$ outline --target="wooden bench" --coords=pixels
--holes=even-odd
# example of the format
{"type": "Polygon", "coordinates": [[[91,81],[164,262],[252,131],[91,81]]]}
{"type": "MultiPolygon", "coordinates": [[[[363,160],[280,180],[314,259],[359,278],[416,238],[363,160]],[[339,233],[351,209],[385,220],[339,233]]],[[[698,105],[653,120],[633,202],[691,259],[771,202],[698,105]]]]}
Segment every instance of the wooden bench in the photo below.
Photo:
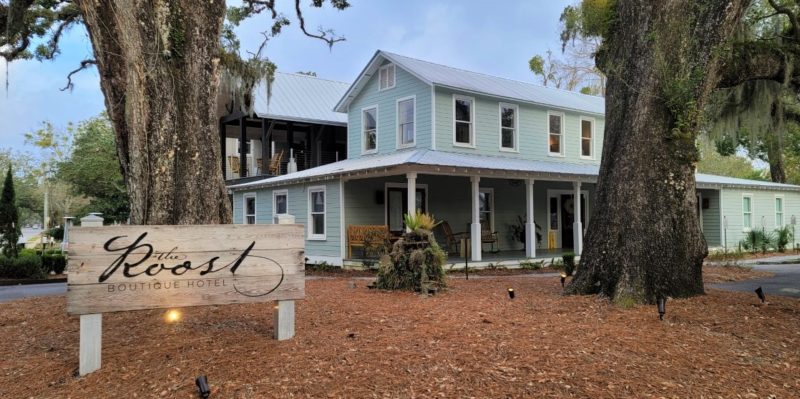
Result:
{"type": "Polygon", "coordinates": [[[366,245],[374,245],[378,243],[388,245],[390,236],[388,227],[384,225],[349,225],[347,229],[348,251],[348,258],[352,260],[352,252],[354,247],[360,247],[366,249],[366,245]]]}

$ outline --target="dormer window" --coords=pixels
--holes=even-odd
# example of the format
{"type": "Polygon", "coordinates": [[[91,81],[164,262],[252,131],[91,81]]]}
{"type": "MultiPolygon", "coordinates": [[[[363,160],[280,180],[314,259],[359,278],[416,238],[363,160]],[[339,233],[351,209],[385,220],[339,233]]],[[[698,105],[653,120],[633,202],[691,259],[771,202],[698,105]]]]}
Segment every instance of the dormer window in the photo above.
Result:
{"type": "Polygon", "coordinates": [[[395,87],[395,67],[392,63],[384,66],[379,69],[379,90],[383,90],[390,89],[395,87]]]}

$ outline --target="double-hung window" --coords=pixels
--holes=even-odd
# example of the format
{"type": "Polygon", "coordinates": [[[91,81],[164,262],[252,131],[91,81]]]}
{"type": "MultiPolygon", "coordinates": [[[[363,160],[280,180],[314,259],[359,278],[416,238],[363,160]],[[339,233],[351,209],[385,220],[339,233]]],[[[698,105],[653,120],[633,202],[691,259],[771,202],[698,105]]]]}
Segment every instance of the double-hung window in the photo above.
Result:
{"type": "Polygon", "coordinates": [[[548,151],[549,155],[564,156],[563,135],[564,125],[563,123],[564,115],[561,113],[548,112],[548,151]]]}
{"type": "Polygon", "coordinates": [[[500,103],[500,150],[515,151],[517,150],[517,116],[518,110],[517,106],[509,104],[500,103]]]}
{"type": "Polygon", "coordinates": [[[373,107],[369,108],[362,109],[363,151],[365,153],[371,153],[377,151],[377,123],[378,111],[377,107],[373,107]]]}
{"type": "Polygon", "coordinates": [[[474,146],[474,101],[471,97],[454,96],[454,145],[461,146],[466,146],[470,147],[474,146]]]}
{"type": "Polygon", "coordinates": [[[395,67],[392,63],[384,66],[379,69],[379,90],[383,90],[390,89],[395,87],[395,67]]]}
{"type": "Polygon", "coordinates": [[[277,190],[273,192],[273,215],[283,215],[288,214],[288,190],[277,190]]]}
{"type": "Polygon", "coordinates": [[[752,205],[752,196],[742,196],[742,216],[743,214],[742,221],[744,230],[748,230],[752,229],[753,224],[752,205]]]}
{"type": "Polygon", "coordinates": [[[783,197],[775,197],[775,224],[777,228],[784,228],[784,222],[783,201],[783,197]]]}
{"type": "Polygon", "coordinates": [[[593,119],[581,118],[581,157],[586,158],[593,158],[594,121],[593,119]]]}
{"type": "Polygon", "coordinates": [[[397,117],[398,147],[404,147],[413,146],[415,142],[415,98],[413,97],[397,100],[397,117]]]}
{"type": "Polygon", "coordinates": [[[324,186],[317,186],[308,189],[309,214],[308,233],[308,239],[313,240],[326,240],[326,194],[324,186]]]}
{"type": "Polygon", "coordinates": [[[251,193],[249,194],[245,194],[243,198],[243,220],[244,224],[256,224],[256,194],[251,193]]]}

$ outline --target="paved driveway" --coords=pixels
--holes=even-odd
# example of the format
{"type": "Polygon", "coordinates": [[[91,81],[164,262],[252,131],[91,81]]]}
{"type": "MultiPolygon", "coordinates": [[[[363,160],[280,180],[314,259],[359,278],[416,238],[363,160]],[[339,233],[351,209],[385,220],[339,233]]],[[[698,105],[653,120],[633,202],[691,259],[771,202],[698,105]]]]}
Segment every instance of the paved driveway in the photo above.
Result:
{"type": "Polygon", "coordinates": [[[11,286],[0,286],[0,302],[5,302],[30,297],[57,295],[61,295],[66,293],[66,283],[49,283],[47,284],[15,285],[11,286]]]}
{"type": "Polygon", "coordinates": [[[764,265],[756,264],[751,266],[756,270],[771,272],[776,274],[772,277],[735,282],[709,285],[713,288],[736,291],[746,291],[753,292],[759,285],[763,288],[768,301],[770,295],[776,295],[796,297],[800,298],[800,264],[780,264],[764,265]]]}

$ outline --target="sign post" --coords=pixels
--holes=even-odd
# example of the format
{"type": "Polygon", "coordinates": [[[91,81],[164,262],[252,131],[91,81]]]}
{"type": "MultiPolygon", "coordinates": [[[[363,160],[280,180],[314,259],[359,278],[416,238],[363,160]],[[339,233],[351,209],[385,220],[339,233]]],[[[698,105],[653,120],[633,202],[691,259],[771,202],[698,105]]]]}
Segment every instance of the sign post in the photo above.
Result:
{"type": "Polygon", "coordinates": [[[90,227],[82,221],[82,226],[70,230],[67,307],[68,314],[80,315],[80,374],[85,375],[101,368],[102,313],[133,310],[278,301],[275,312],[275,339],[285,340],[294,336],[294,300],[304,298],[304,227],[296,224],[265,225],[101,226],[90,227]]]}

